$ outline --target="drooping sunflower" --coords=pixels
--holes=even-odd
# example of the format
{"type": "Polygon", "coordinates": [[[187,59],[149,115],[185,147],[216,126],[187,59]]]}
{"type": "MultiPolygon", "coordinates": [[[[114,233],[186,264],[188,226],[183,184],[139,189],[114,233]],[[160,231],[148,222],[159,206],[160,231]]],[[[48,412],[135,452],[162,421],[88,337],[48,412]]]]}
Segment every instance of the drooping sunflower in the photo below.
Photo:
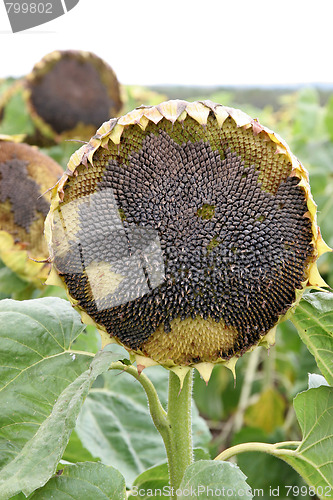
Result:
{"type": "Polygon", "coordinates": [[[45,281],[48,273],[48,267],[31,259],[47,259],[48,251],[43,232],[45,219],[50,207],[50,194],[45,192],[55,185],[63,173],[63,169],[53,160],[35,148],[23,143],[15,142],[15,138],[7,136],[0,136],[0,257],[5,264],[25,280],[40,285],[45,281]]]}
{"type": "Polygon", "coordinates": [[[171,368],[195,366],[207,380],[215,363],[233,364],[238,357],[258,344],[273,344],[275,327],[297,303],[306,287],[326,286],[317,269],[317,258],[329,249],[323,240],[316,222],[316,206],[311,195],[307,172],[280,137],[240,111],[207,101],[192,103],[176,100],[149,107],[140,107],[118,119],[113,119],[103,124],[92,139],[71,156],[66,172],[55,189],[46,225],[46,233],[54,268],[49,282],[59,281],[67,290],[70,298],[86,320],[94,321],[104,336],[123,345],[134,354],[141,368],[155,362],[171,368]]]}
{"type": "Polygon", "coordinates": [[[6,109],[14,99],[25,108],[21,112],[26,125],[27,142],[41,146],[58,143],[66,139],[77,138],[83,140],[88,140],[100,124],[111,117],[118,116],[119,112],[122,107],[122,100],[120,86],[114,71],[105,61],[92,52],[68,50],[52,52],[43,57],[23,79],[16,82],[9,88],[0,101],[0,113],[5,119],[6,109]]]}

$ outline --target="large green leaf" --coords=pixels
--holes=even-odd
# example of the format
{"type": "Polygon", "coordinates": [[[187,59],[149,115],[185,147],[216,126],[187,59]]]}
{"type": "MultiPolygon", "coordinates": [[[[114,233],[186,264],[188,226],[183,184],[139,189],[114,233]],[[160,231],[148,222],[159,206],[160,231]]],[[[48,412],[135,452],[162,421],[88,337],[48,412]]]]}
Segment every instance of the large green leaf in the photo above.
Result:
{"type": "Polygon", "coordinates": [[[25,445],[17,456],[3,468],[0,474],[0,499],[5,500],[15,493],[22,491],[27,495],[45,484],[55,471],[58,463],[68,442],[71,432],[75,426],[76,420],[84,400],[92,383],[103,371],[107,370],[111,363],[116,358],[112,352],[101,352],[95,356],[90,368],[83,373],[60,394],[49,416],[40,426],[35,434],[25,445]]]}
{"type": "Polygon", "coordinates": [[[111,352],[102,353],[94,358],[88,353],[73,350],[71,345],[84,328],[78,315],[67,301],[52,297],[21,302],[6,300],[0,301],[0,355],[1,377],[0,400],[1,411],[0,418],[1,471],[0,476],[0,499],[6,499],[20,491],[29,494],[37,488],[42,486],[53,474],[65,448],[81,407],[91,385],[95,378],[106,369],[115,358],[111,352]]]}
{"type": "Polygon", "coordinates": [[[333,487],[333,387],[321,386],[320,387],[311,389],[297,395],[294,401],[294,405],[297,417],[302,430],[303,439],[297,450],[283,453],[282,450],[280,456],[288,463],[294,467],[308,483],[310,486],[314,487],[317,494],[320,498],[331,498],[333,487]]]}
{"type": "Polygon", "coordinates": [[[301,338],[315,358],[318,366],[328,382],[333,386],[333,293],[318,292],[306,294],[297,308],[294,315],[291,319],[298,331],[301,338]]]}
{"type": "MultiPolygon", "coordinates": [[[[149,412],[146,395],[139,383],[127,373],[121,373],[109,372],[98,379],[87,397],[77,422],[76,431],[85,447],[89,450],[92,455],[100,458],[103,463],[117,467],[125,477],[128,485],[132,483],[134,479],[146,469],[164,461],[166,456],[162,438],[153,425],[149,412]]],[[[164,368],[155,366],[144,370],[154,384],[163,405],[166,406],[168,381],[168,371],[164,368]]],[[[194,446],[206,448],[210,440],[210,434],[207,426],[203,419],[199,417],[197,410],[193,402],[193,424],[194,446]]]]}
{"type": "Polygon", "coordinates": [[[100,463],[86,462],[67,466],[54,477],[49,480],[47,484],[31,496],[29,500],[49,500],[53,498],[57,500],[87,500],[91,499],[96,500],[126,500],[126,489],[124,479],[118,470],[100,463]]]}
{"type": "Polygon", "coordinates": [[[205,500],[209,498],[220,497],[231,497],[236,500],[252,499],[251,489],[246,481],[246,477],[237,466],[229,462],[220,462],[211,460],[203,461],[192,463],[186,470],[177,496],[177,500],[184,500],[190,498],[197,500],[205,500]]]}
{"type": "Polygon", "coordinates": [[[4,466],[18,454],[26,442],[34,436],[42,422],[49,416],[57,398],[65,388],[88,368],[92,359],[88,354],[71,352],[71,347],[75,339],[83,329],[79,316],[66,301],[55,298],[44,298],[21,302],[6,300],[0,301],[0,381],[0,403],[2,411],[0,415],[1,447],[0,466],[4,466]]]}

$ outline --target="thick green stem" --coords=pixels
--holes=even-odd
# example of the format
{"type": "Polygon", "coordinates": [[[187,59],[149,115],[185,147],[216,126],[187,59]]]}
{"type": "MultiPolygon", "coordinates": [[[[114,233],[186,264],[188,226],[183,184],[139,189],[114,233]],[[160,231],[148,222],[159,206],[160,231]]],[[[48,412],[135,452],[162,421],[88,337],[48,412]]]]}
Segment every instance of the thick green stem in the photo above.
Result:
{"type": "Polygon", "coordinates": [[[155,426],[162,436],[165,445],[168,461],[171,492],[171,499],[176,499],[176,492],[180,485],[186,469],[192,462],[193,457],[192,440],[192,430],[191,411],[193,375],[191,369],[184,378],[182,389],[178,375],[170,371],[169,379],[168,412],[163,409],[154,386],[148,377],[141,373],[133,366],[124,365],[120,360],[111,364],[110,369],[116,369],[125,371],[134,377],[143,386],[148,398],[150,413],[155,426]]]}
{"type": "Polygon", "coordinates": [[[167,415],[170,427],[170,432],[171,436],[170,446],[166,447],[168,459],[170,485],[174,494],[171,498],[176,498],[175,491],[179,488],[186,469],[192,462],[193,458],[192,439],[191,402],[193,377],[192,370],[187,373],[184,379],[182,389],[181,387],[179,377],[170,370],[169,381],[168,410],[167,415]]]}

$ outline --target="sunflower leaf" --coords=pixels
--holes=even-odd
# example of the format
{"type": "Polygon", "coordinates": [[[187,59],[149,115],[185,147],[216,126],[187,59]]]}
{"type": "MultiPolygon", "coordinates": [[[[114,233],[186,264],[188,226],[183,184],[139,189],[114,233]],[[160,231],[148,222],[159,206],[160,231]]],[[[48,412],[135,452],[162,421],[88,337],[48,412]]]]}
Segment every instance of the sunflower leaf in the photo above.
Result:
{"type": "Polygon", "coordinates": [[[46,485],[34,493],[30,498],[32,500],[48,500],[51,498],[63,499],[74,498],[81,498],[99,500],[126,500],[126,490],[124,478],[115,468],[100,463],[86,462],[67,466],[58,472],[57,475],[49,480],[46,485]]]}
{"type": "Polygon", "coordinates": [[[45,298],[19,302],[11,300],[0,301],[0,331],[1,345],[0,358],[2,387],[0,389],[1,466],[0,477],[0,499],[6,499],[21,491],[27,495],[45,484],[55,471],[75,424],[76,418],[92,383],[99,374],[108,368],[114,357],[110,352],[101,353],[94,358],[91,367],[92,354],[81,351],[76,351],[71,347],[74,341],[84,328],[78,315],[67,301],[57,298],[45,298]]]}
{"type": "Polygon", "coordinates": [[[227,496],[235,499],[252,498],[251,489],[246,482],[246,477],[240,469],[235,465],[229,462],[222,462],[210,460],[203,460],[191,464],[186,470],[181,484],[179,489],[181,493],[177,496],[178,500],[184,500],[189,497],[203,500],[212,496],[227,496]]]}
{"type": "Polygon", "coordinates": [[[315,358],[319,368],[329,384],[333,386],[333,293],[317,292],[316,293],[306,294],[298,306],[291,320],[295,326],[302,340],[306,345],[311,353],[315,358]]]}
{"type": "Polygon", "coordinates": [[[321,386],[298,394],[294,400],[294,406],[299,423],[302,430],[303,440],[296,450],[279,450],[279,456],[293,467],[307,482],[314,490],[318,497],[322,499],[331,498],[333,482],[333,387],[321,386]]]}

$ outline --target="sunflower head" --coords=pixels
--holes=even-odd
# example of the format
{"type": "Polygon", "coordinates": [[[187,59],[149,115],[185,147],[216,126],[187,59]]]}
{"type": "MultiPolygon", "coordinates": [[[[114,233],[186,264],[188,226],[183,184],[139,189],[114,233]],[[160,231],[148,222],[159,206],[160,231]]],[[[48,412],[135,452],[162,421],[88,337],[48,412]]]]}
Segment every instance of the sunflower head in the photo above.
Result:
{"type": "Polygon", "coordinates": [[[233,364],[234,360],[260,343],[272,343],[275,326],[297,302],[306,286],[324,286],[316,265],[317,257],[327,249],[316,223],[316,207],[311,196],[307,172],[280,138],[241,111],[210,102],[169,101],[152,107],[140,107],[120,118],[104,123],[92,139],[72,156],[65,174],[55,190],[46,229],[55,274],[59,275],[72,300],[85,319],[93,320],[104,334],[134,352],[141,367],[155,362],[170,367],[196,366],[206,379],[215,363],[233,364]]]}
{"type": "Polygon", "coordinates": [[[13,137],[0,136],[0,257],[4,263],[23,278],[29,281],[34,281],[38,284],[47,276],[45,266],[29,259],[31,257],[38,260],[47,258],[48,254],[47,246],[43,235],[44,221],[50,207],[49,196],[45,193],[50,187],[54,186],[63,173],[63,169],[54,161],[34,148],[25,144],[15,142],[13,137]]]}
{"type": "Polygon", "coordinates": [[[58,142],[66,138],[73,138],[88,139],[102,122],[118,114],[122,106],[119,83],[113,70],[107,63],[91,52],[75,51],[53,51],[36,64],[32,71],[25,79],[25,95],[31,116],[40,134],[58,142]]]}

